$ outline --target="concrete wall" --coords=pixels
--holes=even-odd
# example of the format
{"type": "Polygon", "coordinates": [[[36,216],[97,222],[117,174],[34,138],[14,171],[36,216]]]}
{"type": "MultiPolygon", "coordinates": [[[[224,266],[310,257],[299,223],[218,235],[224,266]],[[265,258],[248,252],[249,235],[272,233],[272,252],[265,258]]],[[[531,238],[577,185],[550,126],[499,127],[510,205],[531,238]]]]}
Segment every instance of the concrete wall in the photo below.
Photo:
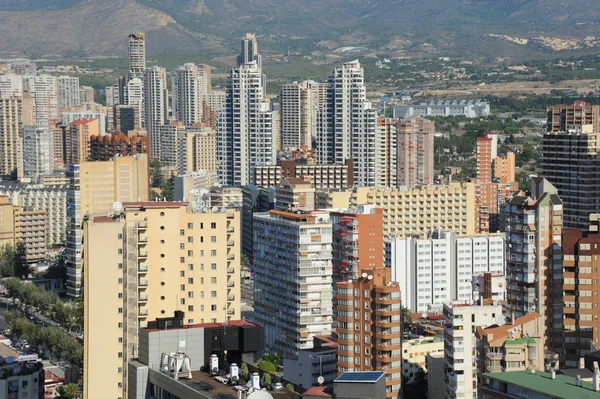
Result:
{"type": "Polygon", "coordinates": [[[149,332],[145,330],[140,331],[139,340],[139,361],[153,368],[160,368],[161,353],[183,351],[190,359],[192,370],[199,370],[204,364],[205,355],[204,338],[204,328],[189,328],[187,329],[179,329],[156,331],[149,332]]]}

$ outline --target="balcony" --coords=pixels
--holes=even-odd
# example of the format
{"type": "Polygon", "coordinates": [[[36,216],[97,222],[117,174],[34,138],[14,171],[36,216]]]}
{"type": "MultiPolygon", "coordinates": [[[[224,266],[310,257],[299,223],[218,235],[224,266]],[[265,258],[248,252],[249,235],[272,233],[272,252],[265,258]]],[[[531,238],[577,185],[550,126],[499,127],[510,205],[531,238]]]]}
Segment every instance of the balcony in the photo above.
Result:
{"type": "Polygon", "coordinates": [[[227,229],[227,233],[234,233],[235,231],[236,230],[232,227],[228,227],[227,229]]]}
{"type": "Polygon", "coordinates": [[[147,227],[147,221],[145,220],[143,220],[138,222],[138,228],[142,229],[146,229],[147,227]]]}
{"type": "Polygon", "coordinates": [[[234,295],[230,295],[227,297],[227,301],[235,301],[235,297],[234,295]]]}
{"type": "Polygon", "coordinates": [[[138,243],[140,244],[147,243],[148,239],[147,234],[142,234],[141,232],[138,236],[138,243]]]}
{"type": "Polygon", "coordinates": [[[148,316],[148,310],[139,310],[138,313],[138,317],[144,318],[148,316]]]}
{"type": "Polygon", "coordinates": [[[235,256],[233,255],[228,255],[227,258],[228,261],[233,261],[235,258],[235,256]]]}
{"type": "Polygon", "coordinates": [[[143,258],[147,258],[148,254],[148,253],[147,249],[141,248],[138,252],[138,257],[143,258]]]}
{"type": "Polygon", "coordinates": [[[233,247],[235,245],[234,241],[229,241],[227,244],[228,247],[233,247]]]}
{"type": "Polygon", "coordinates": [[[148,295],[143,294],[139,294],[141,295],[138,295],[138,302],[147,302],[148,300],[148,295]]]}
{"type": "Polygon", "coordinates": [[[146,280],[139,280],[138,285],[144,287],[148,286],[148,281],[146,280]]]}
{"type": "Polygon", "coordinates": [[[143,273],[144,273],[148,272],[148,265],[146,264],[138,264],[138,272],[143,273]]]}
{"type": "Polygon", "coordinates": [[[231,309],[227,309],[227,314],[230,315],[234,315],[235,313],[235,309],[233,308],[229,308],[231,309]]]}
{"type": "Polygon", "coordinates": [[[486,357],[490,359],[497,360],[501,360],[503,357],[503,353],[499,352],[491,352],[487,351],[486,353],[486,357]]]}
{"type": "Polygon", "coordinates": [[[231,281],[232,282],[227,282],[227,286],[228,288],[232,288],[235,287],[235,282],[231,281]]]}
{"type": "Polygon", "coordinates": [[[235,268],[231,267],[227,268],[227,273],[230,274],[234,274],[235,272],[235,268]]]}

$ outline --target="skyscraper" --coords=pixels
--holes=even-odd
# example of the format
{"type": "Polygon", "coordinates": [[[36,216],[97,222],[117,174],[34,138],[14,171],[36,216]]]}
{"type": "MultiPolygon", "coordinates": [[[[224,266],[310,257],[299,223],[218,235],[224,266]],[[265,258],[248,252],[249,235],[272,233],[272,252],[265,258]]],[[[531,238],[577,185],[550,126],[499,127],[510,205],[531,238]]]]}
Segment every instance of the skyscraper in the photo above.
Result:
{"type": "Polygon", "coordinates": [[[82,162],[78,165],[70,166],[68,174],[71,179],[71,183],[67,196],[67,217],[68,221],[67,234],[67,245],[65,249],[65,253],[67,260],[67,294],[71,297],[81,296],[82,282],[82,223],[85,216],[104,214],[111,211],[115,202],[136,201],[149,201],[149,170],[147,154],[139,154],[134,156],[116,157],[112,161],[102,162],[82,162]]]}
{"type": "Polygon", "coordinates": [[[9,175],[15,171],[22,170],[22,145],[21,118],[22,106],[21,99],[17,97],[0,98],[0,175],[9,175]]]}
{"type": "Polygon", "coordinates": [[[44,75],[28,76],[23,77],[24,86],[24,90],[27,90],[31,98],[33,109],[33,114],[34,124],[41,126],[48,125],[50,119],[55,118],[60,116],[59,111],[59,98],[58,81],[56,76],[44,75]]]}
{"type": "Polygon", "coordinates": [[[168,99],[166,69],[157,66],[145,70],[144,75],[144,93],[145,125],[149,136],[151,155],[153,157],[159,157],[161,152],[161,142],[159,134],[159,126],[166,124],[168,116],[168,99]]]}
{"type": "Polygon", "coordinates": [[[286,84],[282,86],[280,99],[281,113],[280,148],[297,147],[303,146],[309,149],[312,147],[312,138],[316,136],[318,122],[320,118],[324,118],[327,85],[310,81],[305,81],[300,83],[286,84]]]}
{"type": "Polygon", "coordinates": [[[562,308],[554,306],[554,296],[562,297],[562,267],[561,263],[563,214],[562,202],[555,187],[545,179],[533,178],[530,193],[521,192],[514,196],[505,206],[507,247],[506,266],[507,288],[507,310],[516,317],[520,317],[534,310],[544,317],[546,329],[546,347],[553,348],[555,320],[563,320],[560,316],[562,308]]]}
{"type": "Polygon", "coordinates": [[[272,210],[268,213],[254,214],[254,231],[255,309],[255,321],[265,328],[265,350],[279,354],[285,359],[297,359],[299,349],[312,348],[314,335],[329,335],[333,319],[331,245],[332,239],[331,230],[332,226],[327,212],[320,211],[304,212],[288,212],[272,210]]]}
{"type": "Polygon", "coordinates": [[[190,127],[194,124],[201,122],[202,110],[202,82],[199,76],[199,69],[194,63],[187,63],[176,69],[172,74],[172,99],[173,117],[178,121],[183,122],[185,126],[190,127]]]}
{"type": "Polygon", "coordinates": [[[422,185],[433,184],[434,180],[434,161],[434,132],[435,126],[434,122],[421,117],[413,117],[409,119],[399,121],[397,130],[398,138],[397,144],[398,152],[398,175],[397,184],[405,186],[422,185]]]}
{"type": "Polygon", "coordinates": [[[217,131],[217,154],[219,165],[219,173],[222,184],[230,186],[243,186],[251,183],[252,164],[257,163],[275,163],[276,152],[273,134],[271,104],[265,100],[262,72],[256,61],[244,64],[232,70],[228,80],[226,103],[219,116],[217,131]]]}
{"type": "Polygon", "coordinates": [[[80,97],[80,93],[79,78],[70,76],[59,76],[58,79],[59,101],[59,107],[77,107],[81,105],[80,97]]]}
{"type": "Polygon", "coordinates": [[[376,150],[375,165],[376,187],[396,187],[398,184],[398,141],[398,120],[391,118],[379,117],[377,120],[376,150]]]}
{"type": "Polygon", "coordinates": [[[247,64],[253,61],[256,61],[259,68],[262,68],[262,64],[261,57],[258,52],[258,46],[255,33],[246,33],[246,35],[242,38],[241,43],[241,49],[240,53],[237,57],[237,68],[244,64],[247,64]]]}
{"type": "Polygon", "coordinates": [[[145,33],[133,33],[128,36],[129,41],[128,45],[129,65],[129,72],[128,77],[129,79],[138,78],[143,78],[144,72],[146,68],[145,33]]]}
{"type": "Polygon", "coordinates": [[[48,175],[52,173],[54,169],[53,140],[53,133],[49,127],[45,126],[23,126],[23,176],[37,182],[42,175],[48,175]]]}
{"type": "Polygon", "coordinates": [[[376,186],[376,179],[375,169],[377,149],[376,143],[377,129],[376,125],[377,117],[377,112],[366,99],[366,91],[364,83],[364,71],[358,60],[345,63],[340,67],[335,69],[329,80],[328,86],[326,111],[328,123],[320,126],[317,133],[317,143],[320,163],[330,163],[343,164],[346,158],[351,158],[354,162],[354,182],[361,186],[376,186]]]}

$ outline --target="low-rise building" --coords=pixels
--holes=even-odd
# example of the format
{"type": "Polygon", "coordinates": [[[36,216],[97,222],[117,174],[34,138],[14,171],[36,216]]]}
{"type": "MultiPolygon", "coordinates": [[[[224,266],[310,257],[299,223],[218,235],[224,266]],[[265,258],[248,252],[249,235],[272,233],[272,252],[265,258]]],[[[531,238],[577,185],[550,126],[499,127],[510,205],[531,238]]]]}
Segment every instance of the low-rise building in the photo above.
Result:
{"type": "Polygon", "coordinates": [[[338,347],[337,343],[329,337],[321,336],[315,336],[313,339],[313,348],[298,351],[298,360],[284,359],[283,364],[284,373],[282,378],[305,389],[320,385],[327,386],[332,385],[337,375],[336,358],[338,347]],[[319,383],[319,377],[323,377],[323,382],[319,383]]]}
{"type": "Polygon", "coordinates": [[[0,357],[0,397],[8,399],[26,398],[37,399],[44,399],[44,383],[45,379],[44,374],[43,363],[37,360],[37,356],[35,356],[36,360],[18,360],[21,358],[12,356],[0,357]]]}
{"type": "Polygon", "coordinates": [[[427,355],[442,356],[443,358],[444,348],[444,341],[442,336],[435,336],[428,338],[420,338],[408,340],[404,340],[402,344],[402,375],[407,379],[407,383],[414,382],[415,378],[420,371],[424,373],[428,372],[426,361],[427,355]]]}

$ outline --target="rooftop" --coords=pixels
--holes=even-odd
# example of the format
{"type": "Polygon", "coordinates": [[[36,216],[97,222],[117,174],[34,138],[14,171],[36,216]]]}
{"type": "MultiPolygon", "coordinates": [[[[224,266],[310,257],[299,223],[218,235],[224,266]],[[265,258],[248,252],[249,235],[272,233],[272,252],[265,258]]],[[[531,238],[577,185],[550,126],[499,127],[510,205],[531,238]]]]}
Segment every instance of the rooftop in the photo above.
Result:
{"type": "MultiPolygon", "coordinates": [[[[233,320],[226,323],[209,323],[193,324],[185,325],[181,328],[175,328],[169,327],[169,330],[183,329],[202,328],[209,328],[230,327],[234,326],[245,327],[256,327],[259,325],[246,320],[233,320]]],[[[146,331],[151,332],[160,331],[160,329],[154,328],[145,328],[146,331]]]]}
{"type": "Polygon", "coordinates": [[[334,382],[357,383],[373,383],[385,376],[386,372],[384,371],[362,371],[360,372],[346,372],[337,378],[334,382]]]}
{"type": "Polygon", "coordinates": [[[543,394],[553,398],[562,399],[589,399],[600,398],[600,393],[593,390],[592,384],[584,381],[582,387],[577,386],[574,378],[563,375],[557,374],[554,380],[550,378],[548,373],[540,372],[534,374],[529,371],[517,371],[513,372],[487,373],[484,376],[495,380],[522,387],[528,390],[543,394]]]}

